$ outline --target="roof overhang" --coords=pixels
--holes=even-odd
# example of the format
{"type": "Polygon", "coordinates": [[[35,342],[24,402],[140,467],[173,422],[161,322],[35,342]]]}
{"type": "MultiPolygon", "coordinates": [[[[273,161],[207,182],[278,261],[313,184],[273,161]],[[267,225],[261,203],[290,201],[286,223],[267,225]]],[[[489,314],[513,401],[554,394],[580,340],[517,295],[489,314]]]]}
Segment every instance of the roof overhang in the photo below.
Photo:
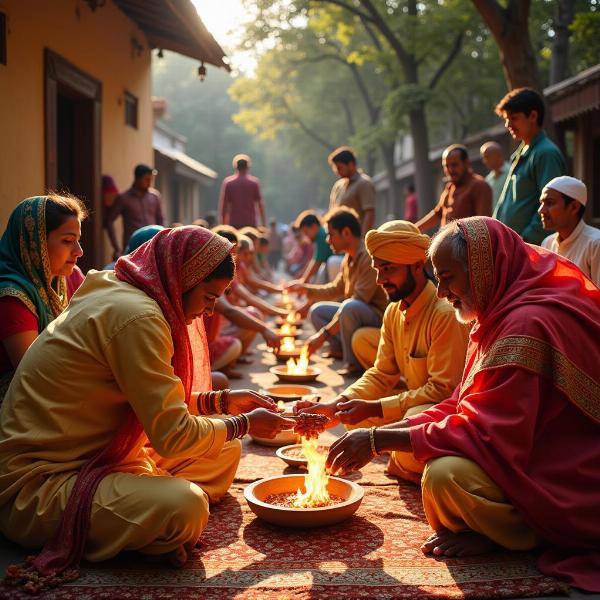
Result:
{"type": "Polygon", "coordinates": [[[556,123],[568,120],[590,111],[600,109],[600,63],[582,72],[577,75],[545,89],[544,94],[549,102],[553,120],[556,123]]]}
{"type": "Polygon", "coordinates": [[[172,148],[166,148],[155,144],[153,147],[156,152],[175,163],[175,173],[181,176],[198,182],[206,185],[211,183],[216,179],[218,174],[207,166],[191,157],[183,152],[172,148]]]}
{"type": "Polygon", "coordinates": [[[224,61],[225,53],[206,28],[190,0],[114,0],[115,4],[142,29],[152,47],[166,49],[230,71],[229,65],[224,61]]]}

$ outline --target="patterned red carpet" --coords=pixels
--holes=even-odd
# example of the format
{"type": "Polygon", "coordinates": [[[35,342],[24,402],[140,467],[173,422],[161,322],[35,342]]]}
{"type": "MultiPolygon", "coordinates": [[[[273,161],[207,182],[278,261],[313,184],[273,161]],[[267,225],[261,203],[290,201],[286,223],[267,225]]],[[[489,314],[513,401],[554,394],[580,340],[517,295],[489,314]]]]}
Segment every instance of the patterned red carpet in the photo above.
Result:
{"type": "Polygon", "coordinates": [[[400,484],[384,475],[382,462],[371,465],[352,478],[365,486],[365,497],[356,515],[345,523],[317,530],[282,530],[259,521],[248,508],[243,497],[243,489],[247,482],[263,477],[284,472],[285,465],[276,458],[273,450],[247,443],[236,482],[222,503],[214,508],[202,543],[184,569],[178,571],[133,555],[122,556],[109,563],[85,566],[81,579],[45,597],[57,600],[133,599],[137,600],[188,599],[224,600],[236,598],[268,600],[303,599],[309,600],[363,598],[393,599],[462,598],[501,598],[537,596],[564,591],[561,585],[537,572],[531,555],[499,553],[479,558],[437,560],[426,557],[419,551],[419,544],[430,533],[421,508],[419,489],[411,484],[400,484]]]}

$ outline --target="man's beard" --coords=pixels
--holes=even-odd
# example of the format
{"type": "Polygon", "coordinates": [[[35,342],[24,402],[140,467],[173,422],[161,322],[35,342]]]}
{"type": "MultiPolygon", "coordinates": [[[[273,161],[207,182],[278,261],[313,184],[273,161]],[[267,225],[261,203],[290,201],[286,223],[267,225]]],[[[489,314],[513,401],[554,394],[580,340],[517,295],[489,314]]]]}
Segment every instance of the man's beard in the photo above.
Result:
{"type": "Polygon", "coordinates": [[[467,299],[463,299],[459,300],[460,304],[460,307],[453,306],[455,313],[456,318],[460,323],[465,324],[469,324],[477,319],[477,315],[476,310],[474,306],[471,302],[471,298],[467,299]]]}
{"type": "Polygon", "coordinates": [[[408,269],[406,280],[402,286],[398,287],[394,286],[393,290],[386,291],[391,302],[398,302],[404,299],[414,292],[416,285],[416,281],[411,271],[408,269]]]}

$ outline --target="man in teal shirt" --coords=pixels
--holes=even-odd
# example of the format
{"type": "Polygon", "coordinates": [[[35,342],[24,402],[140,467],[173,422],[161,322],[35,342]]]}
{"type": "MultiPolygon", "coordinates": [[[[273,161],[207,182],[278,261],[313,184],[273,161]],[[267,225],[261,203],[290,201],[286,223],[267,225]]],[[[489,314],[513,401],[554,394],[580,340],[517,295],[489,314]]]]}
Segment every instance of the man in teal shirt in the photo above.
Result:
{"type": "Polygon", "coordinates": [[[539,206],[539,198],[544,187],[551,179],[565,174],[566,170],[564,157],[557,146],[548,138],[542,129],[545,109],[542,97],[532,89],[520,88],[510,91],[498,104],[495,110],[496,114],[504,119],[505,125],[512,137],[521,143],[511,158],[511,166],[493,216],[520,234],[525,241],[539,245],[547,235],[543,228],[537,210],[539,206]]]}
{"type": "Polygon", "coordinates": [[[312,241],[314,246],[314,252],[312,260],[307,266],[304,272],[295,283],[307,283],[318,272],[321,265],[325,264],[329,258],[333,253],[327,242],[327,234],[317,213],[312,210],[305,210],[296,219],[295,226],[302,231],[302,233],[312,241]]]}

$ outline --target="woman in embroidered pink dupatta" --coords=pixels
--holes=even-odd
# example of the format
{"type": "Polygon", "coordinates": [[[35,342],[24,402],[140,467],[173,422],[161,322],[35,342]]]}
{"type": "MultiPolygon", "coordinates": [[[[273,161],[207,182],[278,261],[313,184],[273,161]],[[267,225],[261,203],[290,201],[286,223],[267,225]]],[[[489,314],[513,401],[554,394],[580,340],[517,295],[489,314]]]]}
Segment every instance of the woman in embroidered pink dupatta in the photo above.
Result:
{"type": "MultiPolygon", "coordinates": [[[[424,461],[443,456],[464,456],[476,462],[501,489],[543,542],[539,564],[540,570],[589,591],[600,591],[600,380],[597,345],[600,338],[600,291],[571,263],[550,252],[526,243],[514,232],[493,218],[474,218],[457,221],[467,245],[471,295],[477,317],[471,333],[463,379],[452,398],[408,421],[414,457],[424,461]]],[[[451,284],[439,293],[455,300],[451,284]]]]}
{"type": "MultiPolygon", "coordinates": [[[[179,397],[169,405],[171,411],[182,415],[173,428],[165,432],[173,446],[173,460],[192,462],[178,451],[178,434],[185,429],[190,446],[196,448],[205,443],[188,432],[204,431],[211,432],[207,444],[218,453],[232,437],[235,431],[229,420],[210,422],[206,419],[196,421],[200,405],[192,391],[209,391],[211,386],[210,362],[201,316],[211,311],[216,299],[229,283],[234,271],[234,263],[230,255],[233,245],[224,238],[197,226],[163,230],[133,253],[118,260],[115,266],[116,279],[140,290],[156,302],[168,325],[173,348],[171,361],[173,376],[166,374],[177,390],[179,379],[183,387],[185,404],[190,408],[186,414],[178,408],[179,397]]],[[[123,424],[108,444],[89,457],[79,470],[57,529],[40,554],[25,567],[9,566],[5,583],[20,586],[33,593],[75,578],[88,541],[92,502],[99,484],[105,476],[121,470],[121,463],[149,440],[131,405],[125,402],[123,424]]],[[[275,405],[270,399],[246,390],[239,390],[229,394],[228,413],[235,415],[250,411],[246,419],[252,431],[271,438],[291,423],[277,415],[275,405]]],[[[102,295],[101,307],[96,306],[97,295],[83,292],[78,305],[71,309],[73,313],[98,315],[98,309],[110,315],[117,309],[102,295]]],[[[119,282],[108,272],[95,272],[88,277],[88,286],[118,291],[119,282]]],[[[235,440],[227,459],[227,477],[233,478],[239,455],[239,442],[235,440]]],[[[70,332],[69,314],[56,326],[70,332]]],[[[173,559],[188,558],[183,546],[174,553],[173,559]]],[[[126,310],[134,310],[127,323],[135,322],[136,303],[126,310]]],[[[166,472],[170,454],[157,472],[166,472]]],[[[90,348],[95,347],[95,338],[89,341],[90,348]]],[[[120,388],[115,378],[115,394],[120,388]]],[[[200,515],[196,514],[194,520],[200,523],[200,515]]]]}

